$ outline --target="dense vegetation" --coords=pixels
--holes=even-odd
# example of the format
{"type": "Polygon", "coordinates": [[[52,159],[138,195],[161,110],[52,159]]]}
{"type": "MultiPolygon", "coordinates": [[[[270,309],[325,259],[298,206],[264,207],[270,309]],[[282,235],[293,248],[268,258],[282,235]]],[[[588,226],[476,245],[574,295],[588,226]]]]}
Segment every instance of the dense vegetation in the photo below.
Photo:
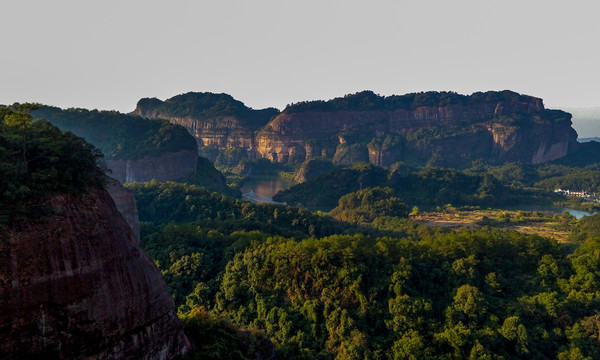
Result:
{"type": "Polygon", "coordinates": [[[460,94],[453,92],[440,92],[432,91],[428,92],[412,93],[402,95],[382,96],[378,95],[371,91],[364,91],[352,94],[326,101],[321,100],[313,101],[306,101],[288,105],[283,111],[285,113],[293,113],[309,111],[329,112],[340,111],[394,110],[401,109],[410,110],[424,106],[443,106],[460,104],[461,105],[468,105],[486,103],[525,101],[530,101],[534,98],[507,90],[499,92],[494,91],[482,92],[476,92],[469,96],[460,94]]]}
{"type": "Polygon", "coordinates": [[[548,190],[561,189],[584,190],[591,193],[600,193],[600,170],[583,170],[568,174],[567,175],[557,176],[542,180],[536,183],[537,186],[548,190]]]}
{"type": "Polygon", "coordinates": [[[395,197],[391,188],[373,187],[375,188],[368,188],[344,195],[338,200],[338,206],[331,211],[330,215],[335,218],[345,222],[357,224],[372,223],[376,218],[383,217],[397,217],[404,218],[408,217],[408,207],[399,198],[395,197]]]}
{"type": "Polygon", "coordinates": [[[0,185],[0,228],[8,224],[18,224],[28,217],[30,222],[48,211],[43,202],[53,195],[61,193],[81,193],[91,186],[101,186],[103,181],[102,172],[98,166],[101,155],[94,147],[70,132],[62,133],[58,128],[43,120],[34,120],[30,112],[36,107],[28,104],[16,104],[6,107],[0,107],[0,171],[2,178],[0,185]]]}
{"type": "Polygon", "coordinates": [[[274,340],[283,358],[335,358],[339,359],[428,358],[554,358],[576,352],[592,358],[598,357],[596,316],[598,309],[595,284],[588,278],[598,271],[594,254],[600,247],[599,242],[584,246],[568,259],[552,240],[512,233],[465,233],[445,235],[418,243],[396,239],[374,239],[361,236],[338,236],[300,241],[272,239],[239,253],[228,265],[216,297],[215,313],[225,314],[244,326],[261,328],[274,340]]]}
{"type": "MultiPolygon", "coordinates": [[[[520,164],[493,166],[481,163],[464,172],[440,168],[406,169],[398,163],[393,172],[362,162],[316,178],[280,195],[282,199],[332,210],[329,214],[281,205],[260,205],[236,200],[194,184],[148,182],[127,185],[135,192],[141,225],[141,244],[158,265],[175,299],[186,332],[196,349],[186,358],[251,359],[259,352],[269,352],[273,343],[280,358],[289,359],[595,359],[600,357],[600,214],[577,221],[563,216],[574,242],[562,245],[549,238],[493,229],[494,221],[488,221],[484,230],[452,230],[417,225],[406,218],[411,207],[435,208],[446,204],[496,206],[544,194],[522,189],[534,185],[550,189],[555,186],[598,187],[597,165],[576,168],[558,164],[527,166],[520,164]]],[[[85,141],[42,120],[33,120],[30,106],[17,104],[0,109],[0,168],[5,178],[1,184],[0,225],[34,219],[43,213],[43,199],[58,193],[77,193],[102,184],[102,172],[97,165],[101,154],[85,141]]],[[[223,178],[211,168],[186,180],[199,184],[223,182],[223,178]]],[[[238,156],[233,152],[222,157],[224,164],[238,156]]],[[[141,144],[135,154],[151,152],[141,144]]],[[[458,96],[447,101],[464,101],[458,96]]]]}
{"type": "Polygon", "coordinates": [[[209,160],[199,155],[195,172],[182,179],[178,179],[179,182],[186,183],[203,187],[210,191],[217,192],[232,197],[237,198],[241,196],[240,191],[227,185],[227,181],[223,174],[218,170],[215,167],[209,160]]]}
{"type": "Polygon", "coordinates": [[[183,127],[171,124],[165,120],[150,120],[137,116],[124,114],[114,111],[104,111],[80,109],[73,109],[63,110],[59,108],[47,106],[42,106],[33,112],[36,117],[42,117],[63,130],[68,130],[83,137],[89,142],[101,150],[107,159],[118,158],[136,159],[146,156],[155,156],[167,152],[173,152],[183,150],[195,150],[197,146],[195,140],[183,127]]]}
{"type": "Polygon", "coordinates": [[[335,170],[329,173],[310,180],[279,193],[273,198],[277,201],[284,201],[290,204],[305,206],[311,208],[330,209],[336,206],[339,198],[344,195],[368,187],[388,187],[394,190],[394,195],[410,206],[416,205],[428,208],[450,204],[457,206],[475,206],[490,207],[525,202],[540,201],[542,194],[515,188],[510,189],[489,174],[465,173],[449,169],[429,168],[406,174],[399,172],[389,172],[384,169],[365,163],[358,163],[349,168],[335,170]]]}
{"type": "Polygon", "coordinates": [[[573,253],[573,246],[561,246],[552,239],[495,230],[454,232],[417,226],[403,218],[408,210],[389,188],[366,188],[342,197],[332,215],[351,223],[336,222],[326,216],[288,207],[241,203],[194,186],[172,183],[130,184],[139,200],[140,218],[146,221],[142,227],[142,244],[160,267],[173,293],[186,327],[197,341],[209,337],[216,342],[200,346],[204,355],[213,350],[212,358],[252,358],[243,344],[260,344],[264,335],[273,341],[280,357],[287,359],[346,359],[505,358],[597,358],[600,354],[596,324],[600,303],[597,287],[600,266],[597,255],[600,251],[600,216],[586,218],[575,225],[574,236],[582,245],[573,253]],[[400,230],[391,236],[381,236],[381,231],[394,218],[400,230]],[[239,342],[249,333],[240,333],[236,326],[254,331],[253,340],[239,342]],[[238,355],[227,355],[227,349],[238,355]]]}
{"type": "Polygon", "coordinates": [[[163,102],[155,98],[147,98],[141,99],[138,103],[138,109],[148,110],[161,116],[172,117],[191,117],[200,120],[204,120],[218,117],[231,116],[236,117],[241,124],[255,130],[264,125],[273,117],[279,113],[278,109],[270,108],[255,110],[247,107],[241,102],[226,94],[218,94],[207,92],[200,93],[194,92],[187,93],[175,96],[163,102]]]}
{"type": "Polygon", "coordinates": [[[191,222],[227,233],[242,229],[249,231],[256,230],[288,237],[317,236],[324,236],[343,232],[347,229],[344,225],[328,217],[314,214],[306,210],[282,205],[272,205],[266,204],[260,205],[239,201],[194,185],[182,184],[174,182],[160,182],[152,181],[145,183],[131,183],[125,185],[135,192],[140,221],[155,224],[177,223],[182,224],[191,222]]]}

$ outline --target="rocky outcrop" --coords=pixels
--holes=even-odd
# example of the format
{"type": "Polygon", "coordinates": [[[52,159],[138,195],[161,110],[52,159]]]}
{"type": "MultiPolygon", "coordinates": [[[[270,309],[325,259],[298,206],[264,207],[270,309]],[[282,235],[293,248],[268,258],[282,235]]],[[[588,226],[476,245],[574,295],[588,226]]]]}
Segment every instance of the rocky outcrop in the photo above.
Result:
{"type": "Polygon", "coordinates": [[[52,213],[47,220],[30,222],[6,232],[0,242],[0,349],[0,358],[7,359],[43,358],[48,359],[171,359],[189,346],[173,308],[174,304],[160,273],[149,257],[141,251],[135,236],[115,206],[108,192],[102,189],[91,189],[88,194],[54,196],[50,202],[52,213]]]}
{"type": "Polygon", "coordinates": [[[163,181],[174,180],[188,176],[196,171],[198,155],[196,150],[185,150],[177,152],[167,152],[155,157],[145,157],[137,159],[112,159],[106,160],[106,164],[110,172],[110,176],[122,183],[133,182],[143,182],[152,180],[163,181]]]}

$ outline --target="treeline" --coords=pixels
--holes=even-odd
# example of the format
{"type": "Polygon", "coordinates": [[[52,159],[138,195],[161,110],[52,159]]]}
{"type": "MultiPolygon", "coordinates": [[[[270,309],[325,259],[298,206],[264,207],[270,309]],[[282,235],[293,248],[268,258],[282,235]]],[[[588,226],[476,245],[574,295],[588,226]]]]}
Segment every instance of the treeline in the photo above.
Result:
{"type": "MultiPolygon", "coordinates": [[[[561,164],[561,162],[538,165],[528,165],[513,163],[509,163],[498,166],[477,166],[467,170],[467,173],[473,172],[478,173],[486,173],[493,176],[504,184],[516,187],[535,187],[550,191],[558,188],[574,190],[583,190],[591,193],[596,192],[600,192],[600,163],[597,157],[594,162],[584,167],[569,166],[561,164]]],[[[591,157],[588,161],[594,161],[591,157]]]]}
{"type": "Polygon", "coordinates": [[[600,193],[600,170],[583,170],[574,173],[550,178],[537,182],[536,185],[549,190],[559,189],[557,188],[568,189],[578,191],[583,190],[592,193],[600,193]]]}
{"type": "Polygon", "coordinates": [[[413,93],[402,95],[382,96],[378,95],[371,91],[364,91],[336,98],[326,101],[321,100],[313,101],[304,101],[288,105],[283,111],[285,113],[295,113],[309,111],[329,112],[340,111],[396,110],[400,109],[409,110],[415,109],[419,107],[428,106],[438,107],[458,104],[467,106],[484,103],[513,102],[529,102],[536,98],[506,90],[499,92],[494,91],[482,92],[476,92],[469,96],[460,94],[453,92],[436,92],[436,91],[413,93]]]}
{"type": "Polygon", "coordinates": [[[70,109],[64,110],[59,108],[47,106],[40,106],[33,113],[35,117],[43,118],[62,129],[71,131],[84,138],[102,151],[106,158],[121,158],[134,159],[146,156],[156,156],[166,152],[174,152],[184,150],[194,150],[198,147],[195,140],[182,126],[171,124],[165,120],[152,120],[133,115],[123,114],[116,111],[104,111],[80,109],[70,109]]]}
{"type": "Polygon", "coordinates": [[[6,107],[0,107],[0,171],[2,178],[0,185],[0,228],[10,224],[21,224],[38,219],[50,210],[43,201],[58,193],[82,193],[92,186],[101,186],[103,182],[103,172],[99,167],[102,154],[91,145],[69,131],[64,133],[58,128],[43,120],[33,120],[31,112],[36,106],[29,104],[16,104],[6,107]]]}

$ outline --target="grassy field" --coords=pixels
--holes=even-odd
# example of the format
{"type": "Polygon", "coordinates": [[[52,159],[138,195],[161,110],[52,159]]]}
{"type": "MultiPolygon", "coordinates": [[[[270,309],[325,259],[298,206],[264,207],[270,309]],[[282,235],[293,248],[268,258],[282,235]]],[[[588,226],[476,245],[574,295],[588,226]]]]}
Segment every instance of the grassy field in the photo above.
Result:
{"type": "Polygon", "coordinates": [[[537,211],[532,211],[482,210],[464,210],[448,209],[441,212],[426,212],[411,216],[411,219],[419,224],[427,226],[439,226],[451,228],[459,228],[463,227],[478,228],[482,228],[487,226],[497,228],[511,229],[528,234],[537,234],[546,237],[554,238],[560,242],[568,242],[571,228],[576,219],[569,215],[559,215],[551,212],[537,211]]]}

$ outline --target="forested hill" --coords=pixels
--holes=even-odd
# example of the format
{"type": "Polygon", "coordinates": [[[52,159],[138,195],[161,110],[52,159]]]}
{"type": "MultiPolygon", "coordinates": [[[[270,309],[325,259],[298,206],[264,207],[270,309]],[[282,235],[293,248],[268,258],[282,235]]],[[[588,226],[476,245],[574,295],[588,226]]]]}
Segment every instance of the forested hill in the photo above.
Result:
{"type": "Polygon", "coordinates": [[[147,156],[156,156],[166,152],[175,152],[183,150],[195,150],[196,146],[194,139],[182,127],[171,124],[165,120],[155,120],[145,119],[139,116],[123,114],[115,111],[104,111],[80,109],[70,109],[64,110],[57,107],[47,106],[41,106],[32,113],[35,117],[44,119],[64,130],[69,130],[81,136],[101,150],[107,159],[120,158],[135,159],[147,156]]]}
{"type": "Polygon", "coordinates": [[[476,159],[492,163],[516,162],[538,164],[565,157],[576,140],[576,134],[571,127],[571,115],[563,111],[544,108],[542,99],[506,90],[498,91],[476,92],[470,95],[435,91],[386,96],[380,96],[371,91],[364,91],[328,100],[304,101],[288,105],[281,113],[273,107],[255,111],[227,94],[201,93],[192,92],[175,96],[164,101],[154,98],[141,99],[133,113],[148,118],[162,118],[183,126],[196,138],[201,152],[214,161],[219,151],[231,148],[240,148],[248,151],[247,159],[264,158],[274,162],[297,164],[316,157],[322,157],[338,165],[350,165],[357,162],[368,161],[376,165],[388,167],[397,162],[409,163],[415,166],[423,165],[433,158],[439,159],[448,167],[466,168],[476,159]]]}
{"type": "Polygon", "coordinates": [[[55,107],[40,105],[33,113],[36,118],[43,118],[64,130],[68,130],[82,137],[101,150],[105,156],[107,168],[111,176],[121,182],[148,181],[155,178],[160,181],[181,179],[197,173],[198,165],[197,145],[193,138],[183,127],[170,123],[166,120],[141,118],[140,116],[124,114],[114,111],[104,111],[80,109],[69,109],[65,110],[55,107]]]}

